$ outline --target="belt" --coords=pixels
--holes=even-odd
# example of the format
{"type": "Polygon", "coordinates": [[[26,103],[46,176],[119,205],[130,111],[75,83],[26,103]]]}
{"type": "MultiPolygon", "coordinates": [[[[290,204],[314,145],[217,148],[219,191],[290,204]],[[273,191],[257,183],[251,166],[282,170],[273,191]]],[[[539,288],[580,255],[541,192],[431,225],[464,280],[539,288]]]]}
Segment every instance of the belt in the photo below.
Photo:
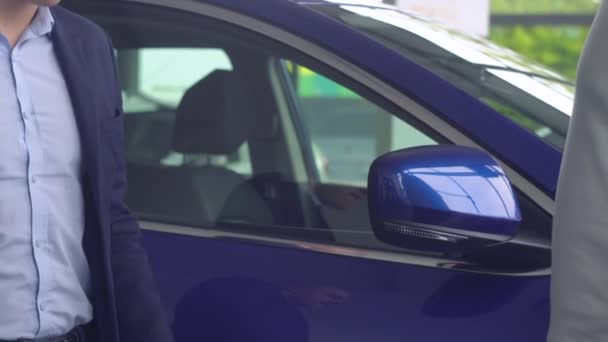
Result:
{"type": "Polygon", "coordinates": [[[10,341],[0,340],[0,342],[89,342],[89,339],[87,338],[89,331],[89,326],[79,326],[76,327],[66,334],[61,336],[41,338],[29,339],[22,339],[15,341],[10,341]]]}

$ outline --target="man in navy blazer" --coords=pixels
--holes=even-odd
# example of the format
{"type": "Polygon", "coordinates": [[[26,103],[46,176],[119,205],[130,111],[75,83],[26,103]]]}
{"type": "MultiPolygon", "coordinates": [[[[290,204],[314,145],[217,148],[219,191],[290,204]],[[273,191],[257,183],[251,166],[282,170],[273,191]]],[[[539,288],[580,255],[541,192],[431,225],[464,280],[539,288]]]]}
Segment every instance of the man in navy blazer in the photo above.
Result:
{"type": "Polygon", "coordinates": [[[111,43],[105,33],[93,23],[56,5],[61,0],[0,0],[0,261],[0,341],[135,342],[168,342],[172,339],[145,252],[140,242],[140,227],[124,203],[126,188],[125,164],[122,151],[123,131],[122,97],[111,43]]]}

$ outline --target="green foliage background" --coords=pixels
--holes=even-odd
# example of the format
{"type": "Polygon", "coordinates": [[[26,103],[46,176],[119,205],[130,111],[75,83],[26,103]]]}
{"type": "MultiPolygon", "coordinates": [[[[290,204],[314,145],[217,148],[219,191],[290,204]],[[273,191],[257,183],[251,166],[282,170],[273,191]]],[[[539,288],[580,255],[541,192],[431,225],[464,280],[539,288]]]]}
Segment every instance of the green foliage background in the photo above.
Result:
{"type": "MultiPolygon", "coordinates": [[[[576,75],[576,68],[580,54],[589,31],[589,27],[571,26],[537,26],[533,27],[513,26],[494,26],[491,30],[490,38],[495,42],[512,49],[547,66],[552,69],[561,73],[570,79],[574,79],[576,75]]],[[[555,13],[564,14],[571,13],[575,14],[586,13],[594,13],[598,7],[598,2],[593,0],[492,0],[492,12],[499,14],[529,14],[533,13],[550,14],[555,13]]]]}
{"type": "Polygon", "coordinates": [[[491,0],[492,12],[495,13],[557,13],[586,13],[594,11],[598,8],[599,1],[591,0],[491,0]]]}

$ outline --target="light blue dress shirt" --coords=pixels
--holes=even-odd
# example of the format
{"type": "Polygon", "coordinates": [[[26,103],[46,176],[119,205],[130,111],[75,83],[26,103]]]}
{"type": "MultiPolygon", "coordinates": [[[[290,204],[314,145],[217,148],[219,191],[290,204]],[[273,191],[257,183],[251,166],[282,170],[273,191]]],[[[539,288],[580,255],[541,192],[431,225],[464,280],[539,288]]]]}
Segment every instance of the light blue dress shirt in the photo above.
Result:
{"type": "Polygon", "coordinates": [[[81,175],[81,152],[79,135],[66,83],[59,66],[50,37],[54,23],[50,9],[41,6],[32,22],[15,47],[11,48],[7,38],[0,34],[0,340],[11,340],[62,335],[77,325],[88,323],[92,318],[92,307],[90,299],[90,273],[82,243],[84,231],[84,208],[81,175]]]}

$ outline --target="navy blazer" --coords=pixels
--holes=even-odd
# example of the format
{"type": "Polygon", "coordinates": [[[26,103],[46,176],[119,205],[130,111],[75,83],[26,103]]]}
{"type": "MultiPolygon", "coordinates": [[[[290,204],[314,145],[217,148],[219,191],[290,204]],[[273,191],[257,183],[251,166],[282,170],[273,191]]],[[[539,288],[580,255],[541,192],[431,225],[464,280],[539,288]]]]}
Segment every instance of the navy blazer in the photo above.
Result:
{"type": "Polygon", "coordinates": [[[123,122],[122,99],[111,42],[104,31],[92,22],[60,7],[53,7],[52,11],[55,21],[52,37],[54,48],[68,86],[82,143],[86,224],[83,244],[91,270],[94,313],[94,325],[99,342],[167,342],[172,340],[145,251],[141,245],[139,225],[124,203],[126,188],[126,175],[123,151],[123,122]]]}

